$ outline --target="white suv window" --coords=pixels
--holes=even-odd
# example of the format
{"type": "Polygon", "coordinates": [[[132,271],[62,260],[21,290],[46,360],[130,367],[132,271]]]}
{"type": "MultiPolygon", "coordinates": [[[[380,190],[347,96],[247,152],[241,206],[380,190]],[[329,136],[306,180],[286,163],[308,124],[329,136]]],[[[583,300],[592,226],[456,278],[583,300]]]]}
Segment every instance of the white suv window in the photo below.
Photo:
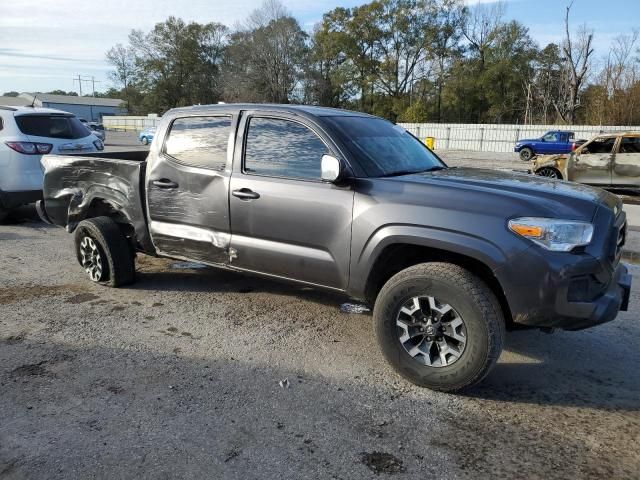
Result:
{"type": "Polygon", "coordinates": [[[20,115],[15,117],[16,124],[21,132],[26,135],[52,138],[69,139],[77,139],[87,137],[90,133],[87,129],[76,117],[67,115],[20,115]]]}

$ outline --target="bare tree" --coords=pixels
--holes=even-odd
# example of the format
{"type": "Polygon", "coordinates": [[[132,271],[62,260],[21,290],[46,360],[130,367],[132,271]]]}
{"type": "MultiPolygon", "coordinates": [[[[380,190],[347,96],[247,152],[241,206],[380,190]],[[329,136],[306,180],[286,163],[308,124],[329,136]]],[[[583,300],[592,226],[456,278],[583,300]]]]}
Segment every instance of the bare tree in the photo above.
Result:
{"type": "Polygon", "coordinates": [[[109,75],[112,82],[123,88],[127,109],[130,112],[131,102],[129,88],[133,80],[136,71],[135,58],[131,49],[126,47],[121,44],[117,44],[109,50],[106,54],[107,61],[115,68],[109,75]]]}
{"type": "Polygon", "coordinates": [[[592,46],[593,42],[593,32],[584,25],[579,29],[575,40],[572,40],[569,24],[570,12],[573,2],[566,7],[565,22],[565,31],[566,37],[562,46],[562,50],[564,55],[565,70],[563,76],[563,85],[562,94],[559,101],[556,102],[554,106],[558,114],[565,123],[571,124],[575,123],[577,112],[581,106],[579,96],[586,79],[590,66],[590,61],[594,51],[592,46]]]}
{"type": "Polygon", "coordinates": [[[505,10],[505,4],[501,1],[489,4],[484,4],[479,2],[469,13],[463,28],[463,33],[465,37],[471,45],[472,49],[476,50],[479,56],[482,65],[484,68],[486,57],[486,51],[493,43],[503,18],[505,10]]]}

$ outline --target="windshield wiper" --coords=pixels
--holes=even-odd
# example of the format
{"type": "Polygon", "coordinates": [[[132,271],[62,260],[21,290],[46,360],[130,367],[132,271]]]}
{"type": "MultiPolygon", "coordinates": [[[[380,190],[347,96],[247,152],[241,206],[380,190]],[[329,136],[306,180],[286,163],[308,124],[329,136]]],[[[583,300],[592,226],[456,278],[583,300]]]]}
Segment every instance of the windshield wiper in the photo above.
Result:
{"type": "Polygon", "coordinates": [[[402,170],[386,174],[379,176],[382,178],[399,176],[415,174],[431,172],[445,169],[448,167],[440,166],[435,166],[422,170],[417,171],[407,170],[402,170]]]}

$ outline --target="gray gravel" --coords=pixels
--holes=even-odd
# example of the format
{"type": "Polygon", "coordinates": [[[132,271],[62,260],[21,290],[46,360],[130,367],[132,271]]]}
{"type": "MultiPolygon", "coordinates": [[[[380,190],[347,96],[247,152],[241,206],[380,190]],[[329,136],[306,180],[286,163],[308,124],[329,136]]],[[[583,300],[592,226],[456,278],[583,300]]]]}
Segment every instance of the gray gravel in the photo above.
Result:
{"type": "Polygon", "coordinates": [[[622,314],[614,322],[588,331],[548,335],[536,332],[510,332],[500,362],[485,383],[463,397],[436,393],[407,384],[386,365],[376,347],[370,316],[339,314],[341,296],[210,269],[185,269],[175,262],[139,256],[137,285],[117,291],[90,284],[76,263],[69,234],[34,221],[32,209],[23,209],[12,224],[0,227],[0,479],[173,478],[221,478],[334,479],[387,478],[637,478],[640,467],[640,352],[638,348],[640,288],[634,286],[631,312],[622,314]]]}

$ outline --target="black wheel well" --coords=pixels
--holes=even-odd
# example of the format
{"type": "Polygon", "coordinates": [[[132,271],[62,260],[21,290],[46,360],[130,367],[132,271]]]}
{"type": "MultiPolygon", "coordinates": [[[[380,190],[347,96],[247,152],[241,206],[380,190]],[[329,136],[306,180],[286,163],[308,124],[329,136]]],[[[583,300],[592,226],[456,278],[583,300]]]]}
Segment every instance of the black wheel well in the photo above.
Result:
{"type": "Polygon", "coordinates": [[[441,262],[446,262],[458,265],[470,271],[486,282],[498,299],[506,321],[508,325],[512,323],[512,315],[504,292],[499,282],[490,267],[477,259],[458,253],[435,248],[409,244],[395,244],[385,247],[376,260],[369,274],[365,290],[366,303],[373,305],[378,294],[384,284],[393,276],[403,270],[416,264],[436,261],[441,262]]]}
{"type": "Polygon", "coordinates": [[[101,198],[94,198],[85,213],[84,218],[85,219],[100,217],[104,216],[113,219],[132,246],[135,246],[137,242],[135,232],[135,228],[129,219],[108,200],[101,198]]]}

